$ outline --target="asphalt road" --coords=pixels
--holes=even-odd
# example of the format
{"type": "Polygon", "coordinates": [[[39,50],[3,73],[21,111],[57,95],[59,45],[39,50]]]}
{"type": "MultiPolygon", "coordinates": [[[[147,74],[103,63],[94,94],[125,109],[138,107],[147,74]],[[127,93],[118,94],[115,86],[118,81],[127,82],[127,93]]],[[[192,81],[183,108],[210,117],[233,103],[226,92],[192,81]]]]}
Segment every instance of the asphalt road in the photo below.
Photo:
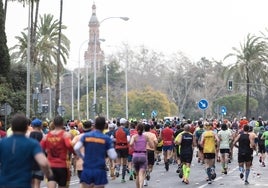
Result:
{"type": "MultiPolygon", "coordinates": [[[[235,150],[234,155],[234,160],[229,164],[228,175],[221,174],[221,164],[216,162],[216,169],[217,177],[211,185],[207,184],[206,180],[206,176],[205,169],[203,165],[197,162],[197,158],[195,156],[193,159],[189,181],[191,182],[187,185],[181,182],[181,180],[176,172],[177,165],[171,164],[168,173],[164,168],[163,160],[159,165],[155,165],[152,173],[151,174],[151,178],[148,184],[147,188],[170,188],[186,186],[188,188],[202,188],[206,187],[215,188],[236,188],[245,187],[249,188],[256,187],[268,187],[268,167],[262,167],[258,161],[258,156],[254,156],[253,165],[250,173],[249,180],[250,185],[244,185],[244,181],[240,179],[239,174],[237,160],[237,155],[235,150]]],[[[128,181],[129,176],[127,174],[126,179],[126,183],[120,183],[121,178],[120,176],[114,180],[110,180],[109,176],[109,184],[106,185],[106,188],[135,188],[135,181],[128,181]]],[[[77,176],[73,176],[70,185],[71,188],[75,188],[79,187],[79,181],[77,176]]],[[[41,187],[46,188],[44,181],[41,187]]]]}

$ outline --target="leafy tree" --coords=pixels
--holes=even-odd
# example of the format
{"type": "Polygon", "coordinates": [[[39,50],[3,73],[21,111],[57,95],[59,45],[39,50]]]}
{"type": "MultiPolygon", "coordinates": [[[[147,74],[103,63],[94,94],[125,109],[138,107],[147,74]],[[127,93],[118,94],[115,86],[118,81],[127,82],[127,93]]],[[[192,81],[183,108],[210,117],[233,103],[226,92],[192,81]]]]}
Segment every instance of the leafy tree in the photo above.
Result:
{"type": "Polygon", "coordinates": [[[155,109],[158,113],[157,118],[161,119],[166,116],[171,116],[176,114],[177,110],[176,105],[172,102],[169,101],[167,95],[158,91],[156,91],[149,87],[148,87],[143,90],[133,90],[128,93],[129,101],[129,117],[138,119],[141,118],[147,118],[147,119],[151,118],[151,112],[155,109]],[[141,112],[145,113],[144,117],[142,116],[141,112]]]}
{"type": "MultiPolygon", "coordinates": [[[[245,113],[245,110],[246,96],[242,94],[235,94],[237,95],[232,95],[219,98],[213,102],[213,109],[216,109],[221,106],[225,106],[227,109],[227,117],[233,118],[236,117],[241,114],[245,113]]],[[[258,101],[255,99],[250,97],[249,102],[251,108],[250,109],[251,111],[255,111],[258,107],[258,101]]],[[[219,110],[218,108],[218,112],[220,112],[219,110]]]]}
{"type": "Polygon", "coordinates": [[[262,37],[258,37],[250,34],[248,34],[243,44],[240,44],[240,49],[236,48],[232,48],[234,52],[227,55],[225,59],[232,56],[236,58],[236,62],[228,67],[226,73],[226,78],[233,78],[234,82],[238,83],[245,81],[246,91],[246,111],[245,113],[247,118],[249,118],[249,108],[250,86],[256,83],[256,79],[261,77],[266,80],[266,76],[267,72],[266,73],[267,63],[267,52],[268,48],[267,43],[262,37]]]}
{"type": "Polygon", "coordinates": [[[4,15],[3,4],[2,0],[0,0],[0,70],[1,70],[0,74],[1,80],[0,84],[6,80],[9,80],[10,62],[10,58],[8,49],[7,44],[6,34],[5,32],[4,15]]]}

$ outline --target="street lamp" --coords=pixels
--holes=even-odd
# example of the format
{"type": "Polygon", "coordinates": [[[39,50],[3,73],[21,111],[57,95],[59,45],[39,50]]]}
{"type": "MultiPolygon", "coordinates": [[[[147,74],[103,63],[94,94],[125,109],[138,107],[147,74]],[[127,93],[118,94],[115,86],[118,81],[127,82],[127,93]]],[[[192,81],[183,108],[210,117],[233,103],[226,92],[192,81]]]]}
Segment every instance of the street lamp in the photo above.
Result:
{"type": "Polygon", "coordinates": [[[126,105],[125,103],[126,107],[125,106],[126,110],[125,108],[126,115],[126,119],[128,119],[128,73],[127,75],[128,71],[128,48],[127,50],[127,56],[126,60],[125,75],[125,93],[126,97],[125,101],[126,105]]]}
{"type": "Polygon", "coordinates": [[[109,101],[108,96],[109,98],[108,91],[109,93],[108,88],[108,73],[109,69],[107,63],[106,65],[106,118],[109,119],[109,101]]]}
{"type": "Polygon", "coordinates": [[[31,46],[30,38],[31,32],[30,34],[31,30],[30,26],[31,20],[31,3],[29,3],[28,18],[28,27],[27,44],[27,76],[26,93],[26,115],[29,119],[30,117],[30,89],[31,91],[30,80],[31,65],[30,58],[30,44],[31,46]]]}
{"type": "Polygon", "coordinates": [[[83,41],[80,46],[79,50],[78,59],[78,83],[77,88],[78,86],[77,101],[77,106],[78,120],[80,120],[80,55],[82,46],[87,42],[88,42],[88,38],[87,40],[83,41]]]}
{"type": "MultiPolygon", "coordinates": [[[[94,73],[94,92],[93,101],[93,105],[97,104],[96,103],[96,78],[97,80],[96,75],[96,53],[97,43],[96,34],[94,31],[94,63],[93,67],[94,73]]],[[[105,18],[99,22],[99,26],[106,20],[110,19],[117,18],[121,19],[125,21],[127,21],[130,19],[127,17],[109,17],[105,18]]],[[[94,118],[95,116],[95,111],[94,113],[94,118]]]]}

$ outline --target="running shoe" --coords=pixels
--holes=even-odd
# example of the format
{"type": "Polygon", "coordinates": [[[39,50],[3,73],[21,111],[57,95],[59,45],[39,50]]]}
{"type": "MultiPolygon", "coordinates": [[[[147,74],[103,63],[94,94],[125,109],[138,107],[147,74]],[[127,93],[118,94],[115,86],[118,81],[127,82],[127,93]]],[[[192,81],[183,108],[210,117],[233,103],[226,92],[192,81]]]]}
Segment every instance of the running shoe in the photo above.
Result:
{"type": "Polygon", "coordinates": [[[249,183],[246,179],[244,184],[246,185],[250,184],[249,183]]]}
{"type": "Polygon", "coordinates": [[[213,181],[216,177],[216,173],[214,168],[211,168],[211,178],[213,181]]]}
{"type": "Polygon", "coordinates": [[[266,166],[264,162],[262,162],[262,167],[265,167],[266,166]]]}
{"type": "Polygon", "coordinates": [[[259,162],[262,163],[262,157],[260,155],[259,160],[259,162]]]}
{"type": "Polygon", "coordinates": [[[148,186],[147,180],[144,180],[144,184],[142,185],[147,186],[148,186]]]}
{"type": "Polygon", "coordinates": [[[241,171],[240,176],[240,178],[243,179],[244,175],[241,171]]]}
{"type": "Polygon", "coordinates": [[[227,169],[225,167],[224,172],[225,176],[227,173],[227,169]]]}
{"type": "Polygon", "coordinates": [[[169,170],[169,162],[166,162],[165,165],[166,172],[167,171],[169,170]]]}
{"type": "Polygon", "coordinates": [[[208,184],[212,184],[212,181],[210,180],[208,180],[208,184]]]}
{"type": "Polygon", "coordinates": [[[150,174],[148,172],[146,175],[146,178],[149,182],[150,178],[150,174]]]}
{"type": "Polygon", "coordinates": [[[134,179],[132,173],[129,178],[130,182],[131,181],[134,179]]]}
{"type": "Polygon", "coordinates": [[[119,173],[120,172],[116,171],[115,176],[118,177],[119,177],[119,173]]]}
{"type": "Polygon", "coordinates": [[[125,183],[126,182],[125,179],[121,179],[121,183],[125,183]]]}
{"type": "Polygon", "coordinates": [[[180,169],[179,176],[181,178],[183,178],[183,171],[184,170],[180,169]]]}
{"type": "Polygon", "coordinates": [[[188,179],[184,179],[182,182],[186,184],[189,184],[189,180],[188,179]]]}

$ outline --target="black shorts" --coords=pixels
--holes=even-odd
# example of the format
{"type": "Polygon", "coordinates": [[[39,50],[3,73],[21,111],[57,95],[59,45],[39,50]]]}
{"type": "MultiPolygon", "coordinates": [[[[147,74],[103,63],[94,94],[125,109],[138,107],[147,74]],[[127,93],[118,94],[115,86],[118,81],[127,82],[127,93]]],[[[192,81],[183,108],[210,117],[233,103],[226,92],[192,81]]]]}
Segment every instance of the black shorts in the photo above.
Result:
{"type": "Polygon", "coordinates": [[[155,159],[154,151],[152,150],[147,150],[147,155],[148,165],[154,165],[155,159]]]}
{"type": "Polygon", "coordinates": [[[120,158],[128,158],[128,152],[129,154],[128,149],[129,148],[124,148],[122,149],[116,149],[117,157],[120,158]]]}
{"type": "Polygon", "coordinates": [[[258,152],[261,153],[265,153],[266,152],[265,149],[265,145],[258,145],[258,152]]]}
{"type": "Polygon", "coordinates": [[[156,151],[162,152],[162,146],[160,146],[156,148],[156,151]]]}
{"type": "Polygon", "coordinates": [[[181,153],[180,155],[180,159],[182,163],[191,163],[192,162],[193,154],[185,154],[181,153]]]}
{"type": "Polygon", "coordinates": [[[32,173],[32,177],[33,179],[37,179],[41,181],[44,180],[44,174],[42,170],[33,170],[32,173]]]}
{"type": "Polygon", "coordinates": [[[253,157],[252,153],[246,154],[242,153],[244,154],[238,154],[238,163],[248,162],[252,161],[253,157]]]}
{"type": "Polygon", "coordinates": [[[51,168],[53,173],[53,176],[48,178],[48,181],[54,181],[58,183],[58,185],[64,187],[68,185],[70,181],[70,172],[69,168],[51,168]]]}
{"type": "Polygon", "coordinates": [[[204,153],[204,159],[215,159],[215,153],[204,153]]]}
{"type": "Polygon", "coordinates": [[[229,154],[230,153],[230,149],[220,149],[220,153],[223,154],[228,153],[229,154]]]}

